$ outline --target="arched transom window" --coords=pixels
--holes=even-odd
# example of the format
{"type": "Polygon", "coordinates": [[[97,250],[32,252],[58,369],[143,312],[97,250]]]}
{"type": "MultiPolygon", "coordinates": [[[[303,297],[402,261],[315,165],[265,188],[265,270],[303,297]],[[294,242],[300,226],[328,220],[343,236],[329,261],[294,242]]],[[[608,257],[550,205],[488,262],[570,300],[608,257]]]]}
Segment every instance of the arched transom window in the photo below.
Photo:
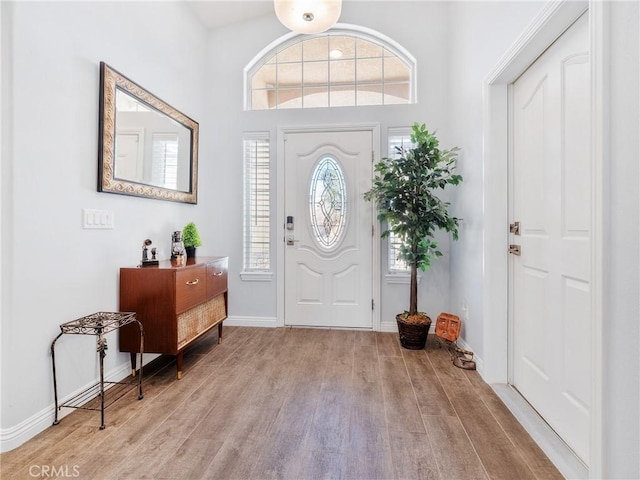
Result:
{"type": "Polygon", "coordinates": [[[278,44],[252,63],[246,70],[247,99],[246,108],[251,110],[398,104],[414,103],[415,59],[401,48],[382,36],[339,28],[317,35],[299,35],[278,44]]]}

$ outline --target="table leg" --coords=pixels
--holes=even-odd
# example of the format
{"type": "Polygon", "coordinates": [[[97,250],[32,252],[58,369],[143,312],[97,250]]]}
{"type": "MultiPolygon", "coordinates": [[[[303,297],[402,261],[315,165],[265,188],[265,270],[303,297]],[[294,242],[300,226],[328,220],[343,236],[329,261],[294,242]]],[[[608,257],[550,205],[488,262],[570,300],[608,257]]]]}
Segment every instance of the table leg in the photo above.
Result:
{"type": "MultiPolygon", "coordinates": [[[[140,364],[138,384],[138,389],[139,391],[138,398],[140,401],[143,397],[142,383],[143,371],[143,362],[144,340],[144,331],[142,323],[140,321],[136,320],[140,330],[140,349],[139,353],[140,359],[139,357],[140,364]]],[[[135,354],[133,354],[133,355],[135,359],[135,354]]]]}
{"type": "Polygon", "coordinates": [[[105,407],[104,380],[104,358],[106,355],[106,340],[101,331],[98,337],[98,345],[97,350],[99,355],[100,379],[100,386],[101,408],[101,423],[100,430],[105,429],[105,417],[104,413],[105,407]]]}
{"type": "Polygon", "coordinates": [[[136,375],[136,352],[130,352],[131,375],[133,377],[137,376],[136,375]]]}
{"type": "Polygon", "coordinates": [[[54,349],[56,341],[63,335],[62,331],[53,341],[51,345],[52,365],[53,375],[54,397],[55,407],[54,420],[53,425],[57,425],[59,423],[58,414],[59,409],[58,406],[57,383],[56,375],[55,360],[55,351],[54,349]]]}
{"type": "Polygon", "coordinates": [[[182,376],[183,355],[183,354],[182,350],[178,352],[176,357],[177,367],[177,379],[180,380],[182,376]]]}

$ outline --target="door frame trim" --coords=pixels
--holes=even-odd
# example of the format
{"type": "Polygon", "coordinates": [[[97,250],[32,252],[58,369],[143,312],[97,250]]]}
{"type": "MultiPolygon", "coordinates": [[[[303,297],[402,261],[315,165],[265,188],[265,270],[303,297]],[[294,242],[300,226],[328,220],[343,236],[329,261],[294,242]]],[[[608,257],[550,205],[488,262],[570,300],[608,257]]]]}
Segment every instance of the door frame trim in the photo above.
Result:
{"type": "Polygon", "coordinates": [[[608,149],[607,124],[608,117],[607,78],[607,51],[608,3],[595,0],[565,1],[549,2],[487,76],[483,88],[483,118],[484,162],[483,198],[484,202],[483,275],[483,376],[487,383],[509,383],[510,332],[509,323],[509,266],[508,251],[509,193],[509,86],[583,13],[588,12],[591,66],[591,117],[592,207],[591,216],[593,228],[591,251],[592,307],[591,329],[592,347],[592,374],[589,478],[603,478],[603,344],[603,267],[606,248],[603,215],[605,204],[605,160],[608,149]]]}
{"type": "MultiPolygon", "coordinates": [[[[277,126],[277,157],[276,164],[277,172],[276,227],[282,234],[282,239],[279,233],[275,236],[278,240],[276,249],[277,261],[276,289],[277,293],[276,320],[276,326],[285,327],[285,247],[284,236],[285,214],[285,138],[286,134],[301,133],[348,132],[366,131],[372,133],[372,146],[375,162],[380,159],[380,123],[357,123],[342,125],[315,125],[277,126]]],[[[380,238],[380,226],[376,219],[375,209],[372,208],[372,222],[373,226],[372,247],[372,295],[374,303],[372,322],[373,331],[380,331],[380,241],[374,241],[380,238]]]]}

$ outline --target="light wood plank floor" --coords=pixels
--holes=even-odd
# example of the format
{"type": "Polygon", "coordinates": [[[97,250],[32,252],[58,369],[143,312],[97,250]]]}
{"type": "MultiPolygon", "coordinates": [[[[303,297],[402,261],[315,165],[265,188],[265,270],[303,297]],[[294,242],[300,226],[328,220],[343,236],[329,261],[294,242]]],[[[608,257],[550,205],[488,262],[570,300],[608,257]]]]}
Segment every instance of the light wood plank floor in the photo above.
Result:
{"type": "Polygon", "coordinates": [[[99,430],[100,412],[77,409],[21,447],[0,456],[1,479],[26,479],[56,472],[58,478],[105,479],[413,479],[557,479],[561,475],[477,373],[454,368],[447,352],[431,337],[425,350],[413,351],[400,348],[396,334],[337,330],[226,327],[224,342],[217,345],[217,333],[210,334],[185,353],[184,376],[177,381],[172,357],[162,357],[145,370],[144,399],[138,402],[134,390],[106,409],[106,430],[99,430]]]}

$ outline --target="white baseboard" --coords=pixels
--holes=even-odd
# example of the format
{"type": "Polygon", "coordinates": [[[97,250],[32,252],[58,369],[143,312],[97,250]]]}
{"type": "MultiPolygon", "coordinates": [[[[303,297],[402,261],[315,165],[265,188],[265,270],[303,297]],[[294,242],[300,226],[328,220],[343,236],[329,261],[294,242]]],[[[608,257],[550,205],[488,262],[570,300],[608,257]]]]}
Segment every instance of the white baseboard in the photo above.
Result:
{"type": "MultiPolygon", "coordinates": [[[[52,404],[26,419],[15,426],[0,430],[0,454],[16,448],[47,428],[53,425],[55,414],[55,404],[52,404]]],[[[126,362],[105,374],[105,381],[114,382],[118,382],[130,375],[131,370],[130,362],[126,362]]],[[[81,392],[89,388],[96,383],[93,381],[60,399],[58,403],[62,404],[81,392]]],[[[69,414],[74,409],[68,408],[64,408],[59,411],[58,420],[69,414]]]]}
{"type": "Polygon", "coordinates": [[[565,478],[570,479],[589,479],[589,471],[573,452],[519,393],[507,384],[491,384],[492,388],[506,406],[565,478]]]}
{"type": "Polygon", "coordinates": [[[383,332],[397,333],[398,332],[397,323],[396,321],[381,321],[380,324],[380,331],[383,332]]]}
{"type": "Polygon", "coordinates": [[[260,317],[238,316],[230,316],[224,320],[224,326],[231,326],[254,327],[264,327],[273,328],[277,327],[277,319],[274,317],[260,317]]]}

